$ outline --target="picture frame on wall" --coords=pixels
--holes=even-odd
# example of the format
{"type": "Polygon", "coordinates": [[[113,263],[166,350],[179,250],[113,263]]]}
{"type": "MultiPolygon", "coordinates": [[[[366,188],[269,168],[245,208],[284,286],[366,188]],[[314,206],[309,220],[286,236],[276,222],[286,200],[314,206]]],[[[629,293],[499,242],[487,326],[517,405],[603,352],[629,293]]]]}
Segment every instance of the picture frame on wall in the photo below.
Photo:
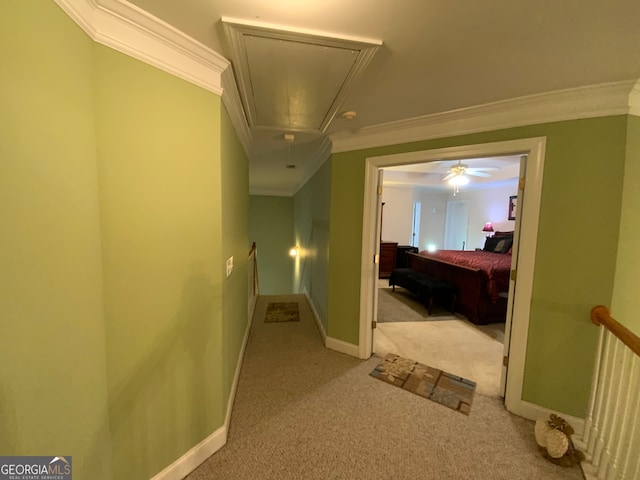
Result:
{"type": "Polygon", "coordinates": [[[516,216],[517,204],[517,196],[510,196],[509,198],[508,213],[508,220],[515,220],[516,216]]]}

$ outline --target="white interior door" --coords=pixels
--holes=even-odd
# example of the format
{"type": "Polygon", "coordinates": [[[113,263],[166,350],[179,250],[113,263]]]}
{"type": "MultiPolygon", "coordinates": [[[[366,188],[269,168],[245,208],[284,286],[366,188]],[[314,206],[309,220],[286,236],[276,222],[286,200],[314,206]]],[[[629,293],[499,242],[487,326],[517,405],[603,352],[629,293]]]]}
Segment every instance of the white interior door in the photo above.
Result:
{"type": "Polygon", "coordinates": [[[508,368],[508,361],[510,349],[511,332],[517,275],[517,268],[520,238],[520,228],[522,213],[522,207],[524,196],[526,164],[527,156],[523,155],[520,162],[518,192],[516,200],[516,216],[514,230],[514,240],[512,248],[512,256],[511,273],[509,286],[506,321],[505,324],[504,351],[504,358],[501,375],[500,395],[504,397],[506,392],[506,383],[508,368]]]}
{"type": "Polygon", "coordinates": [[[467,201],[451,201],[447,203],[445,222],[444,249],[451,250],[464,250],[467,242],[469,210],[467,201]]]}

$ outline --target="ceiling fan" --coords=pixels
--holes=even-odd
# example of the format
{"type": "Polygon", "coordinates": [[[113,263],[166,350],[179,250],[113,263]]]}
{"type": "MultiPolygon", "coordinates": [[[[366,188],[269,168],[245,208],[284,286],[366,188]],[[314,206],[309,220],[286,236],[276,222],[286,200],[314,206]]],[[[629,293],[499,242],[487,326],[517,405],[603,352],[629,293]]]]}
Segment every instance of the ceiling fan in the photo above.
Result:
{"type": "Polygon", "coordinates": [[[499,170],[495,167],[470,167],[458,161],[458,163],[450,168],[447,173],[443,180],[447,181],[454,177],[458,176],[469,175],[481,177],[489,177],[492,175],[485,172],[499,170]]]}
{"type": "Polygon", "coordinates": [[[492,175],[485,172],[499,170],[495,167],[476,167],[472,168],[458,160],[458,163],[450,168],[443,180],[447,182],[450,185],[454,186],[454,195],[457,194],[461,185],[466,185],[469,181],[467,175],[482,177],[489,177],[492,175]]]}

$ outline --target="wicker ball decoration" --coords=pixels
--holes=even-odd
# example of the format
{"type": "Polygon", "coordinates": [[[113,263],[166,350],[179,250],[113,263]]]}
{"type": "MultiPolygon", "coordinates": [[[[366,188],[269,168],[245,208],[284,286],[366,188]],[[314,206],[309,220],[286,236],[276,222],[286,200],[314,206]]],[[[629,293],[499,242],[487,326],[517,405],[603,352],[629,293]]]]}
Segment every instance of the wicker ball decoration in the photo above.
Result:
{"type": "Polygon", "coordinates": [[[552,429],[545,435],[546,445],[547,451],[550,457],[555,458],[560,458],[568,451],[569,445],[569,439],[566,434],[556,429],[552,429]]]}
{"type": "Polygon", "coordinates": [[[567,467],[571,467],[576,465],[583,461],[585,457],[583,453],[575,448],[571,440],[574,430],[564,419],[555,414],[551,414],[549,420],[539,419],[535,423],[534,428],[535,438],[541,453],[545,458],[555,464],[567,467]]]}
{"type": "Polygon", "coordinates": [[[535,424],[534,431],[535,437],[537,444],[541,447],[547,447],[546,438],[546,434],[552,430],[553,430],[548,421],[544,419],[538,419],[535,424]]]}

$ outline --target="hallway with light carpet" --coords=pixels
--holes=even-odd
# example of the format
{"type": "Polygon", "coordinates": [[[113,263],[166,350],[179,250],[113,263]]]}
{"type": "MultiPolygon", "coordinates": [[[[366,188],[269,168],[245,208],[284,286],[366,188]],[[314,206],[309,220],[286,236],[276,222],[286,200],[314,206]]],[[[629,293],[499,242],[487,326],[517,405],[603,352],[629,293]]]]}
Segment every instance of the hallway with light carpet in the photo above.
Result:
{"type": "Polygon", "coordinates": [[[470,416],[465,415],[373,378],[369,374],[381,360],[377,357],[364,361],[325,348],[311,311],[303,294],[290,296],[261,296],[258,300],[241,372],[226,445],[188,476],[187,480],[222,479],[418,479],[505,479],[582,479],[579,468],[568,469],[551,464],[538,453],[533,432],[533,422],[515,416],[507,412],[499,399],[476,394],[470,416]],[[264,322],[268,302],[294,302],[299,303],[300,321],[269,323],[264,322]]]}

